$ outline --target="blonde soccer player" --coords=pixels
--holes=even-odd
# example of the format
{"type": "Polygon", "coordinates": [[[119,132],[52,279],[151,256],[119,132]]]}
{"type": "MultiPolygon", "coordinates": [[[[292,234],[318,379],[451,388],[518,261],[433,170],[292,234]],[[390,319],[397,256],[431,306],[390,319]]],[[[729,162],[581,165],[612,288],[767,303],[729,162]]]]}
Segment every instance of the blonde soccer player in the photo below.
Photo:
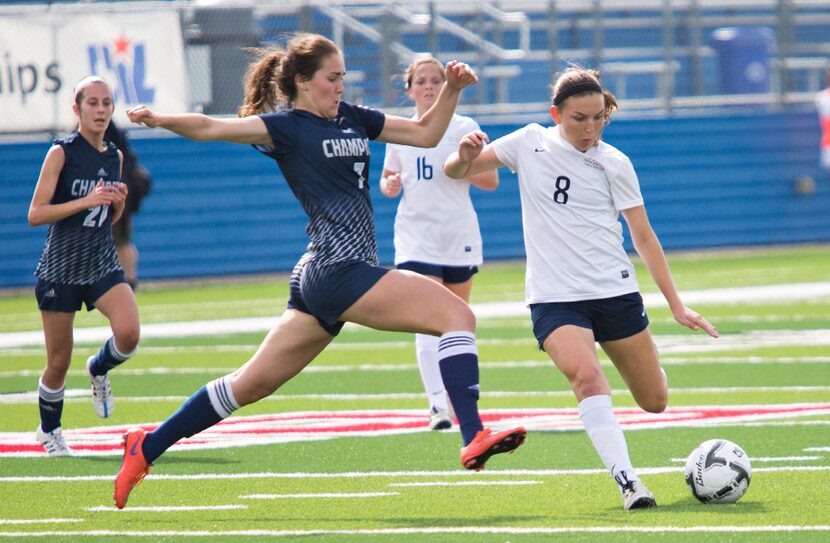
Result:
{"type": "MultiPolygon", "coordinates": [[[[421,274],[443,285],[465,302],[469,302],[473,279],[483,261],[482,241],[477,216],[470,197],[470,184],[488,191],[498,187],[498,173],[494,170],[459,180],[450,178],[443,173],[443,162],[455,150],[461,138],[470,131],[481,130],[472,118],[454,114],[446,132],[437,146],[430,148],[393,144],[387,145],[380,187],[384,195],[391,197],[402,195],[396,213],[394,235],[396,268],[421,274]]],[[[438,361],[438,337],[427,334],[415,334],[416,358],[429,404],[429,425],[434,431],[452,427],[453,416],[444,386],[438,361]]],[[[445,79],[443,65],[433,56],[416,57],[405,70],[403,76],[406,93],[414,103],[416,111],[413,120],[421,118],[436,101],[445,79]]]]}

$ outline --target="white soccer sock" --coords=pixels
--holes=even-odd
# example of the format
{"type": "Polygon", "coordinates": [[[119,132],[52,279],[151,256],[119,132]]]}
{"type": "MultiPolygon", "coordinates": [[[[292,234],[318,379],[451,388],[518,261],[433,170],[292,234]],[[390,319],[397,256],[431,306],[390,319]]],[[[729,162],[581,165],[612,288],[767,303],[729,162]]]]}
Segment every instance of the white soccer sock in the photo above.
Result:
{"type": "Polygon", "coordinates": [[[626,440],[611,407],[611,397],[606,395],[598,395],[584,398],[578,406],[580,416],[587,433],[600,457],[615,479],[624,470],[627,480],[638,480],[630,461],[626,440]]]}
{"type": "Polygon", "coordinates": [[[415,334],[415,345],[418,364],[424,388],[428,396],[430,406],[442,410],[449,410],[448,401],[439,365],[438,349],[439,337],[425,334],[415,334]]]}

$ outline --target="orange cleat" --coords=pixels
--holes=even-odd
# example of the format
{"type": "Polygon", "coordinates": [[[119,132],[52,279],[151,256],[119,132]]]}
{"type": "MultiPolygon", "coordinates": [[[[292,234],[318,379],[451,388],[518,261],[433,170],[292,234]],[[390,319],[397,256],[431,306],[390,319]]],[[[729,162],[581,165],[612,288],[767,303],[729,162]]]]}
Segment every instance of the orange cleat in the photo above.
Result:
{"type": "Polygon", "coordinates": [[[479,471],[484,468],[485,463],[492,455],[506,452],[511,453],[517,448],[524,443],[526,436],[526,430],[522,427],[506,430],[494,434],[491,429],[485,428],[477,433],[475,437],[471,442],[461,449],[460,453],[461,461],[465,468],[479,471]]]}
{"type": "Polygon", "coordinates": [[[121,444],[124,449],[124,455],[121,466],[114,482],[115,486],[113,497],[117,509],[123,509],[126,505],[130,493],[149,473],[151,465],[146,462],[142,449],[142,444],[148,432],[140,428],[131,428],[123,435],[121,444]]]}

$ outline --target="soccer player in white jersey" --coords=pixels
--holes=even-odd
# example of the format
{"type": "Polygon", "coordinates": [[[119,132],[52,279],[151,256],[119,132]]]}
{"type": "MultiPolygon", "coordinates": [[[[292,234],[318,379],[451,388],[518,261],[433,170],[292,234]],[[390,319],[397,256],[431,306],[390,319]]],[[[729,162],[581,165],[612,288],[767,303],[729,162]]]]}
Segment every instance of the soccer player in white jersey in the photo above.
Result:
{"type": "Polygon", "coordinates": [[[526,433],[522,427],[493,432],[483,426],[478,410],[479,389],[477,348],[474,335],[475,317],[467,304],[436,283],[417,274],[379,267],[368,179],[371,139],[400,144],[434,146],[440,141],[456,108],[462,89],[478,80],[466,63],[448,62],[446,80],[433,107],[418,121],[390,115],[343,101],[345,62],[340,49],[330,40],[320,35],[298,34],[288,44],[287,48],[267,50],[250,66],[245,83],[245,100],[238,119],[218,119],[199,114],[160,115],[140,105],[127,111],[130,120],[152,127],[162,127],[195,140],[221,140],[249,144],[276,161],[291,189],[310,218],[306,229],[312,241],[292,272],[287,309],[246,364],[239,369],[202,387],[153,432],[133,427],[123,436],[124,458],[115,482],[114,498],[117,508],[125,508],[130,492],[143,480],[153,462],[177,441],[215,425],[238,408],[265,398],[301,371],[333,340],[347,321],[379,329],[438,335],[441,373],[458,419],[463,445],[459,455],[464,468],[480,470],[491,455],[513,451],[524,442],[526,433]]]}
{"type": "MultiPolygon", "coordinates": [[[[381,190],[387,197],[396,197],[403,192],[395,220],[395,264],[398,269],[419,273],[442,284],[464,301],[469,302],[473,276],[482,262],[482,242],[477,218],[469,193],[470,183],[484,190],[494,190],[498,185],[498,172],[493,170],[462,180],[451,179],[443,173],[443,162],[456,149],[461,138],[469,132],[481,129],[473,119],[455,114],[444,136],[435,148],[426,148],[387,143],[383,173],[380,183],[381,190]]],[[[443,430],[451,427],[453,418],[438,364],[438,337],[426,334],[415,334],[415,342],[417,362],[430,406],[430,429],[443,430]]],[[[403,74],[405,89],[416,108],[415,120],[424,115],[435,102],[444,80],[444,66],[432,56],[422,56],[413,60],[403,74]]]]}
{"type": "Polygon", "coordinates": [[[546,128],[533,123],[490,143],[482,131],[468,134],[445,164],[445,172],[453,178],[463,178],[506,165],[519,175],[525,244],[527,255],[526,300],[531,310],[534,332],[539,344],[568,379],[577,398],[580,417],[597,452],[619,486],[626,510],[656,506],[654,497],[634,472],[623,433],[611,408],[611,391],[596,354],[597,341],[616,367],[640,407],[649,412],[661,413],[667,405],[668,387],[649,328],[634,269],[623,248],[622,228],[617,216],[622,213],[630,229],[633,244],[668,303],[676,321],[693,330],[702,329],[713,337],[719,337],[716,329],[699,314],[682,304],[660,243],[648,220],[635,171],[627,156],[601,140],[602,131],[616,107],[614,96],[599,85],[599,73],[573,66],[562,73],[553,86],[551,114],[557,126],[546,128]]]}

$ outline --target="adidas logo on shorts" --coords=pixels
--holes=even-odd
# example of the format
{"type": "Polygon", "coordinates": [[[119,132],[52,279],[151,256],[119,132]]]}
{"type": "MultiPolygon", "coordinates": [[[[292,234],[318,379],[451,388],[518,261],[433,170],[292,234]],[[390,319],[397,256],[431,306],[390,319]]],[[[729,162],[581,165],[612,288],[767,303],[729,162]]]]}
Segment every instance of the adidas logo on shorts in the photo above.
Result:
{"type": "Polygon", "coordinates": [[[45,297],[56,297],[56,293],[55,293],[54,289],[51,289],[45,293],[44,296],[45,297]]]}

